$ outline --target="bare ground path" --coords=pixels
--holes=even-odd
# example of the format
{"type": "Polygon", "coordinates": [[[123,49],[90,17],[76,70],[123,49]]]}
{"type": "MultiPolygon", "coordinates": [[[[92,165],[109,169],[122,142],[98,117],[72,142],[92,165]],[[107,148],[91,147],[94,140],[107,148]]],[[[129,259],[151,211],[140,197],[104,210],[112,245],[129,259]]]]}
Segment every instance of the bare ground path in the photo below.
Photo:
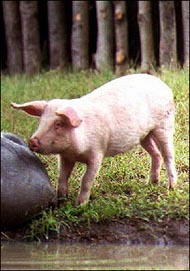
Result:
{"type": "MultiPolygon", "coordinates": [[[[62,242],[87,242],[110,243],[124,243],[129,245],[132,244],[143,244],[166,245],[189,245],[189,220],[164,220],[159,222],[145,222],[141,220],[131,219],[123,219],[119,221],[115,221],[100,223],[91,223],[90,227],[85,224],[78,226],[72,226],[72,228],[63,227],[61,228],[59,236],[54,232],[50,232],[48,240],[43,237],[42,236],[41,241],[52,241],[59,240],[62,242]]],[[[26,237],[29,232],[29,230],[26,226],[15,230],[1,231],[1,241],[11,240],[16,241],[26,241],[26,237]]]]}

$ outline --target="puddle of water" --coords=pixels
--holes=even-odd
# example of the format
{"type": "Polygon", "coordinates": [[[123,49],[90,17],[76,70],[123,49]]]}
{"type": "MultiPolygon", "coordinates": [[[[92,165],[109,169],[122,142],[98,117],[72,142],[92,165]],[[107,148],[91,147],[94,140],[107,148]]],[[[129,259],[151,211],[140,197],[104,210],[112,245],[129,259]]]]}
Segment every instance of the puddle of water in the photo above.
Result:
{"type": "Polygon", "coordinates": [[[52,243],[43,244],[35,243],[23,243],[5,242],[1,244],[1,269],[4,270],[189,270],[189,248],[182,246],[132,246],[113,244],[84,244],[78,243],[74,244],[52,243]]]}

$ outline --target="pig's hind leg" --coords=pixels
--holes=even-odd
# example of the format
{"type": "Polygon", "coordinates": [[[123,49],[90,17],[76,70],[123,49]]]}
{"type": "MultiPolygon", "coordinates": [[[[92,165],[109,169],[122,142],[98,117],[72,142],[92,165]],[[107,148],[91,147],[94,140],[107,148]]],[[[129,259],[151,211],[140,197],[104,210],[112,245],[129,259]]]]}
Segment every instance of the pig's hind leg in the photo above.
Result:
{"type": "Polygon", "coordinates": [[[151,158],[151,165],[150,178],[151,182],[157,184],[159,180],[161,164],[161,155],[159,150],[150,132],[141,142],[141,146],[150,154],[151,158]]]}
{"type": "Polygon", "coordinates": [[[169,188],[173,188],[177,183],[177,175],[175,165],[174,153],[173,134],[173,125],[168,124],[170,123],[165,123],[165,125],[161,127],[159,127],[153,130],[153,133],[154,139],[159,147],[161,153],[164,160],[164,161],[166,168],[168,180],[168,186],[169,188]]]}

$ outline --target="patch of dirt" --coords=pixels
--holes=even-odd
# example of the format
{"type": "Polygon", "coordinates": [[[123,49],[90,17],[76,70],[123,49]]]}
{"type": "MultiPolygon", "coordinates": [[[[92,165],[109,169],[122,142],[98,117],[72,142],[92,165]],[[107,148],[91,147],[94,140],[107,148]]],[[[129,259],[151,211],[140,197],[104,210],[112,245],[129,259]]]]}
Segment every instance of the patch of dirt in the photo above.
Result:
{"type": "MultiPolygon", "coordinates": [[[[154,222],[145,222],[141,220],[137,219],[123,219],[119,221],[115,221],[100,223],[91,223],[90,227],[85,224],[78,226],[73,225],[73,227],[71,228],[62,227],[59,236],[56,235],[56,233],[52,232],[49,233],[48,239],[42,238],[41,241],[53,241],[58,240],[62,242],[86,242],[109,243],[124,243],[128,245],[135,244],[168,245],[189,245],[189,220],[165,220],[158,223],[154,222]]],[[[26,241],[26,236],[28,232],[28,228],[25,225],[25,227],[13,230],[5,231],[1,232],[1,241],[13,240],[16,241],[26,241]]]]}

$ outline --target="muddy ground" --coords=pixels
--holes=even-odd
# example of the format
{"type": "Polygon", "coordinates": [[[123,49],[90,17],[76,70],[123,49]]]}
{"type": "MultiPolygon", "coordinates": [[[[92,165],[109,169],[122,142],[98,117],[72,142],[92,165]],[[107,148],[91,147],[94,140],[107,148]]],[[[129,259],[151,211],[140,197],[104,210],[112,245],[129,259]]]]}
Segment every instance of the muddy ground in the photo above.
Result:
{"type": "MultiPolygon", "coordinates": [[[[189,245],[189,220],[171,220],[173,221],[166,220],[159,222],[145,222],[140,220],[132,219],[134,220],[122,219],[123,220],[101,223],[92,223],[89,227],[85,224],[76,227],[74,224],[71,228],[63,227],[62,226],[59,237],[55,232],[50,232],[48,238],[40,237],[41,241],[52,241],[59,240],[63,242],[86,242],[109,243],[121,243],[130,245],[135,244],[168,245],[189,245]]],[[[13,240],[14,241],[24,241],[28,240],[26,236],[29,230],[27,226],[13,230],[7,230],[1,232],[1,241],[13,240]]]]}

